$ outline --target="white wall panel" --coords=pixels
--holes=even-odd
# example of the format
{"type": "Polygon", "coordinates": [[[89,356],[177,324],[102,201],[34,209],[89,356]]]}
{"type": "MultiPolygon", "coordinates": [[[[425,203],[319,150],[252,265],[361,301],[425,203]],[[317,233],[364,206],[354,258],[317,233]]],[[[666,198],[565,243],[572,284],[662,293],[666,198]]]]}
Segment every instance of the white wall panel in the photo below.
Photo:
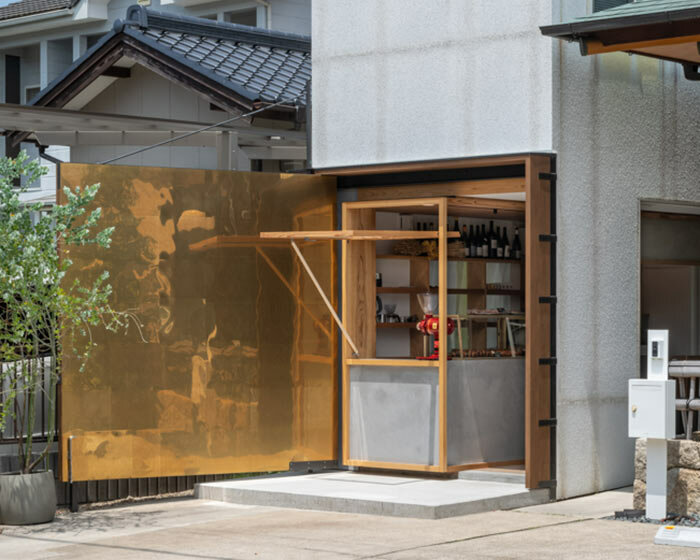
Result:
{"type": "Polygon", "coordinates": [[[538,26],[551,20],[551,5],[549,1],[527,0],[509,1],[447,0],[428,2],[417,0],[340,0],[328,2],[316,0],[312,6],[313,102],[313,166],[321,167],[468,156],[482,154],[551,149],[552,40],[540,36],[538,26]]]}

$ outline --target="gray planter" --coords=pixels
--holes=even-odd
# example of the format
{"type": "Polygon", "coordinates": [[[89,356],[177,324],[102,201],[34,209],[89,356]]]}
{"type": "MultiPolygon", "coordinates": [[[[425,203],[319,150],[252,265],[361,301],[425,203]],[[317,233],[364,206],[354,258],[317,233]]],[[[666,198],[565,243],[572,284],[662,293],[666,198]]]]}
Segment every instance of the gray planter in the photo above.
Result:
{"type": "Polygon", "coordinates": [[[0,524],[13,525],[33,524],[50,522],[54,519],[56,508],[56,495],[54,477],[52,471],[47,471],[38,473],[24,474],[0,474],[0,524]]]}

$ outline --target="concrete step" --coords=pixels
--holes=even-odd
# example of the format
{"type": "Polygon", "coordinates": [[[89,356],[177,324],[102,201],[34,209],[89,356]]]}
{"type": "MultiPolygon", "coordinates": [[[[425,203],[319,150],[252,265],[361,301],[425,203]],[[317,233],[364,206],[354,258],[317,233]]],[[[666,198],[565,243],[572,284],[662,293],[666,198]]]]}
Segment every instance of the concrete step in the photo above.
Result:
{"type": "Polygon", "coordinates": [[[512,509],[544,503],[550,499],[548,489],[529,491],[521,484],[474,480],[429,478],[373,474],[343,471],[279,477],[264,477],[197,484],[195,488],[196,498],[240,504],[405,517],[436,519],[495,510],[512,509]]]}
{"type": "Polygon", "coordinates": [[[493,482],[510,483],[524,485],[525,483],[525,471],[519,472],[500,469],[477,469],[475,470],[468,470],[459,472],[458,478],[464,480],[469,480],[493,482]]]}

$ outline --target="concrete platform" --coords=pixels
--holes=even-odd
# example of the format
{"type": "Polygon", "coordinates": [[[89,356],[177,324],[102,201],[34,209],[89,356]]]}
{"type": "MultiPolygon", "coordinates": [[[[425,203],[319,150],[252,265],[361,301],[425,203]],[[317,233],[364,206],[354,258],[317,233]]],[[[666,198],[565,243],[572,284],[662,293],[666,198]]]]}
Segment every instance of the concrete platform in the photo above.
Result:
{"type": "Polygon", "coordinates": [[[523,484],[480,480],[443,479],[373,474],[345,471],[329,473],[233,480],[198,484],[195,488],[195,497],[203,499],[239,504],[292,508],[430,519],[437,519],[486,511],[514,509],[544,503],[549,500],[549,491],[544,489],[528,491],[523,484]]]}

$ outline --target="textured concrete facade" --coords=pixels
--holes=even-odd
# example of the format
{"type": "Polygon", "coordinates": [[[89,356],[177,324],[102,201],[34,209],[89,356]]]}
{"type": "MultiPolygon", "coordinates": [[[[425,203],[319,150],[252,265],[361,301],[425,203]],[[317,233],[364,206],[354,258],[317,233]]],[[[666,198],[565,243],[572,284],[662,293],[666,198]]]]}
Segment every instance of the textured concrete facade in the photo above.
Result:
{"type": "Polygon", "coordinates": [[[427,2],[420,0],[318,0],[312,3],[313,111],[312,159],[314,167],[459,157],[466,155],[551,149],[551,40],[540,35],[538,25],[551,20],[551,4],[541,0],[442,0],[427,2]]]}
{"type": "MultiPolygon", "coordinates": [[[[558,478],[560,496],[571,496],[627,485],[633,480],[634,440],[627,438],[627,379],[639,376],[640,344],[640,200],[700,201],[700,160],[698,156],[700,85],[684,79],[680,66],[622,53],[582,58],[577,45],[555,43],[554,147],[558,154],[558,222],[560,241],[558,249],[558,439],[558,478]]],[[[565,1],[561,21],[585,14],[586,0],[565,1]]]]}
{"type": "Polygon", "coordinates": [[[635,442],[627,437],[627,379],[640,376],[640,207],[643,200],[663,200],[700,204],[700,159],[698,155],[700,84],[685,80],[678,65],[622,54],[581,57],[578,46],[541,37],[538,26],[582,16],[591,8],[587,0],[468,2],[314,2],[312,12],[314,70],[313,165],[317,167],[442,158],[552,149],[558,153],[558,319],[557,476],[559,497],[569,497],[632,484],[635,442]]]}

